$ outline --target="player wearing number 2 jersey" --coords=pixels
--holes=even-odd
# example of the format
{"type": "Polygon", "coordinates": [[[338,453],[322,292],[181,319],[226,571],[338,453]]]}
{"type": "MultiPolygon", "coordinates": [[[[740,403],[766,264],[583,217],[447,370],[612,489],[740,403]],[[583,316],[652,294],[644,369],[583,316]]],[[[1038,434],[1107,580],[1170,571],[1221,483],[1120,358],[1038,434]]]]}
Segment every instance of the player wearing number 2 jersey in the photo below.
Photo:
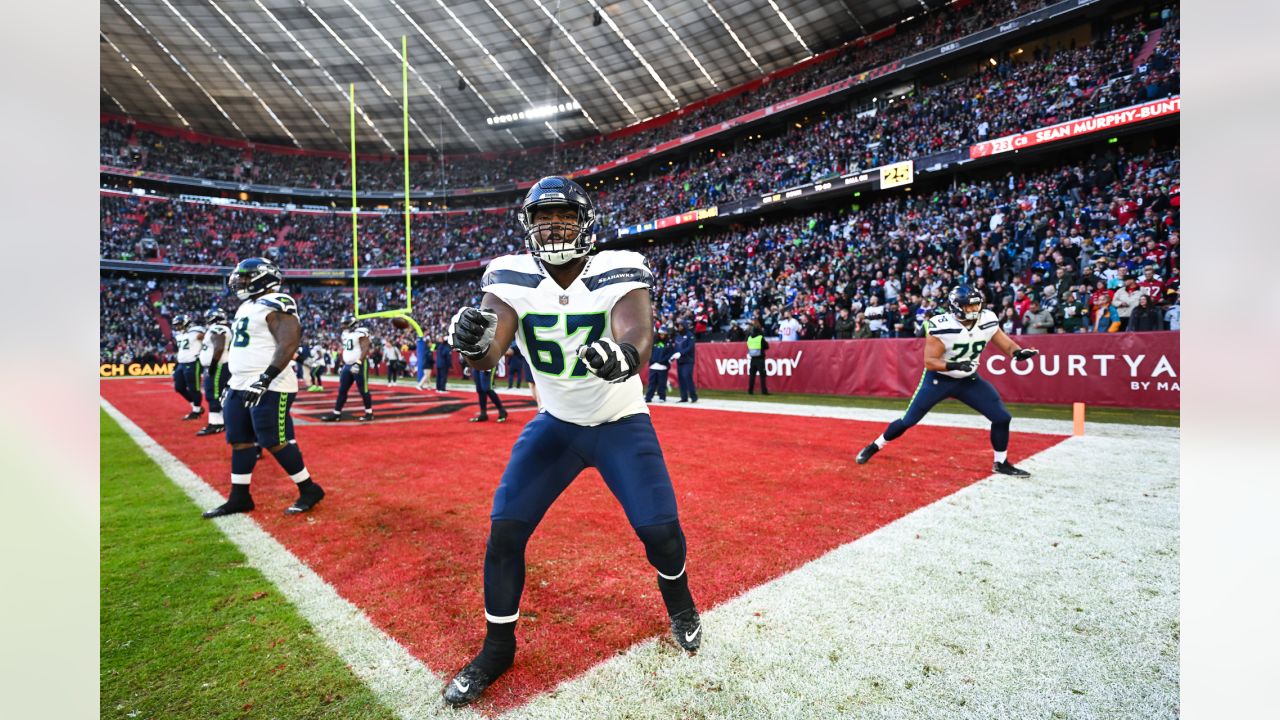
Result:
{"type": "Polygon", "coordinates": [[[904,416],[892,422],[881,436],[860,451],[856,459],[857,464],[864,464],[888,442],[894,440],[920,421],[936,404],[947,398],[955,398],[981,413],[992,423],[990,434],[994,455],[993,473],[1027,477],[1029,473],[1014,466],[1006,460],[1011,417],[994,387],[977,373],[978,360],[988,344],[995,344],[1004,354],[1019,360],[1031,358],[1039,352],[1034,349],[1023,349],[1000,330],[997,315],[983,308],[982,296],[962,284],[951,291],[948,300],[951,312],[942,314],[926,322],[926,334],[923,376],[904,416]]]}
{"type": "Polygon", "coordinates": [[[484,598],[487,633],[481,652],[446,685],[443,698],[452,706],[471,702],[514,662],[515,629],[524,582],[526,543],[551,504],[586,467],[597,468],[639,537],[654,568],[676,643],[690,652],[700,647],[701,626],[685,573],[685,540],[679,524],[674,490],[642,394],[638,370],[648,365],[653,333],[650,293],[653,278],[640,254],[609,250],[587,257],[593,246],[594,206],[581,187],[564,177],[541,178],[528,192],[520,212],[528,253],[493,260],[480,283],[484,292],[481,308],[461,308],[450,322],[449,341],[477,371],[493,368],[515,339],[533,371],[541,394],[541,410],[525,427],[515,444],[494,498],[484,568],[484,598]]]}

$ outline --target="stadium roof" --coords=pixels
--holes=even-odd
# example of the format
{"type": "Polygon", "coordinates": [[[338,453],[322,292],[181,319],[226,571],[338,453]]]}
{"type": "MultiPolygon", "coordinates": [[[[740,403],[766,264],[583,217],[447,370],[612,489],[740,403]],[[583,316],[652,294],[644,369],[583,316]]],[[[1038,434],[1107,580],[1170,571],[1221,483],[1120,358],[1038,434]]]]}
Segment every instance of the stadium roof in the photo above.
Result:
{"type": "Polygon", "coordinates": [[[348,149],[349,138],[348,85],[356,84],[358,144],[362,152],[398,152],[402,145],[401,35],[408,39],[410,142],[414,154],[443,147],[453,152],[506,151],[613,130],[665,113],[941,4],[943,0],[580,0],[101,0],[101,106],[104,111],[211,134],[310,149],[348,149]],[[543,106],[575,102],[584,110],[575,116],[495,128],[486,120],[543,106]]]}

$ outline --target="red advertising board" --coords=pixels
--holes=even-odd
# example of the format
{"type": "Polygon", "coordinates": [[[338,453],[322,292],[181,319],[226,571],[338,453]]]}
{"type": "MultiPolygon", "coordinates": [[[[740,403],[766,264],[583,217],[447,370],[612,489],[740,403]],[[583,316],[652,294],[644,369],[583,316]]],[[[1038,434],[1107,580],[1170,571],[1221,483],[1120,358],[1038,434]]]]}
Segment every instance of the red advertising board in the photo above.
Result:
{"type": "MultiPolygon", "coordinates": [[[[1178,332],[1050,335],[1017,335],[1019,345],[1040,349],[1040,355],[1029,361],[1011,361],[992,348],[982,355],[980,373],[994,384],[1006,402],[1059,403],[1082,402],[1095,405],[1171,409],[1180,408],[1180,357],[1178,332]]],[[[769,391],[895,397],[910,398],[919,382],[922,370],[923,339],[870,339],[772,343],[767,355],[769,391]]],[[[700,388],[746,390],[748,365],[746,343],[707,343],[697,345],[695,380],[700,388]]]]}
{"type": "Polygon", "coordinates": [[[1070,121],[1028,132],[1011,135],[972,145],[969,152],[970,158],[975,159],[1111,129],[1180,113],[1180,96],[1176,96],[1070,121]]]}

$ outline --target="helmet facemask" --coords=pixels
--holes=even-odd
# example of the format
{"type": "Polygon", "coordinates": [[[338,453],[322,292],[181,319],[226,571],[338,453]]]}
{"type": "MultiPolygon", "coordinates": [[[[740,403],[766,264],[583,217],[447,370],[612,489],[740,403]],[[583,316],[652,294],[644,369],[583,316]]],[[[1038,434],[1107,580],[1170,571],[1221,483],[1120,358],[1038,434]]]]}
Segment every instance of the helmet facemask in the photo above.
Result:
{"type": "Polygon", "coordinates": [[[975,321],[980,318],[983,304],[980,298],[972,297],[962,308],[962,316],[965,321],[975,321]]]}
{"type": "Polygon", "coordinates": [[[588,254],[595,243],[589,232],[594,221],[591,211],[576,204],[560,202],[544,202],[525,207],[520,211],[520,218],[526,232],[526,247],[532,255],[549,264],[559,266],[588,254]],[[569,214],[566,210],[571,211],[575,220],[567,221],[569,214]],[[552,219],[545,218],[548,213],[558,215],[552,219]],[[543,215],[540,219],[535,220],[535,215],[543,215]]]}

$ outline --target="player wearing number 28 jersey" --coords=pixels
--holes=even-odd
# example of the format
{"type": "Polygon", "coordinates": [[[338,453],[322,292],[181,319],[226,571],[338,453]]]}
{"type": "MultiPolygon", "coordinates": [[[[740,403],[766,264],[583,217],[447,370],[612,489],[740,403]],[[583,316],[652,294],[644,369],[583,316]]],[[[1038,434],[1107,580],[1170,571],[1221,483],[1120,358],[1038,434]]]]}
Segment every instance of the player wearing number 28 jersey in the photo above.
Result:
{"type": "Polygon", "coordinates": [[[920,421],[936,404],[947,398],[956,398],[980,413],[992,422],[990,436],[994,454],[993,472],[1017,476],[1028,476],[1027,472],[1015,467],[1006,460],[1011,417],[993,386],[978,374],[978,360],[988,344],[995,344],[1000,351],[1018,360],[1030,359],[1039,352],[1034,349],[1023,349],[1000,329],[997,315],[984,309],[981,295],[962,284],[950,292],[948,302],[951,312],[938,315],[925,323],[926,337],[924,355],[925,372],[904,416],[890,424],[881,436],[860,451],[856,459],[857,464],[864,464],[888,442],[894,440],[920,421]]]}
{"type": "Polygon", "coordinates": [[[526,543],[551,504],[586,467],[595,467],[621,505],[654,568],[676,643],[690,652],[698,649],[702,631],[685,570],[685,539],[678,521],[675,493],[643,397],[638,370],[647,366],[653,339],[650,292],[652,276],[641,254],[605,250],[591,257],[595,212],[591,199],[576,182],[557,176],[542,178],[529,190],[520,212],[528,253],[492,260],[481,282],[484,293],[480,308],[459,309],[450,323],[449,340],[473,368],[483,371],[494,367],[515,340],[537,379],[542,410],[527,424],[516,442],[494,497],[484,568],[484,598],[487,635],[480,653],[444,689],[444,699],[453,706],[471,702],[513,663],[516,644],[515,629],[524,582],[526,543]]]}

